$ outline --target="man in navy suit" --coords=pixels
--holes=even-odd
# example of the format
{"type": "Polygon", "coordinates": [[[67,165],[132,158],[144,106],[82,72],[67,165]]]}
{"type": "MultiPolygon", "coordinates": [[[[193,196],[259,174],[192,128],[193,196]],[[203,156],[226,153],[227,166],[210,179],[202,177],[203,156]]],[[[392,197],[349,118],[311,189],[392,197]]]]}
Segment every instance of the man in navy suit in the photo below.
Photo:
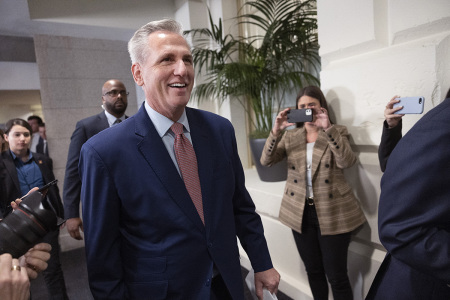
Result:
{"type": "Polygon", "coordinates": [[[96,115],[81,120],[76,124],[76,128],[72,135],[68,153],[63,192],[63,197],[67,229],[72,238],[79,240],[83,239],[79,230],[83,230],[83,224],[79,214],[80,206],[80,199],[81,183],[78,172],[78,167],[79,157],[82,145],[90,138],[101,131],[110,127],[120,122],[126,118],[125,112],[128,102],[127,97],[128,93],[124,85],[121,81],[114,79],[110,79],[103,84],[102,91],[102,105],[104,111],[96,115]]]}
{"type": "Polygon", "coordinates": [[[366,299],[391,300],[437,300],[450,299],[450,152],[450,89],[445,100],[420,119],[414,126],[398,143],[390,155],[382,181],[378,216],[380,240],[389,253],[378,272],[370,291],[366,299]]]}
{"type": "Polygon", "coordinates": [[[137,114],[117,126],[98,134],[83,145],[80,158],[80,169],[86,249],[89,280],[92,293],[96,299],[245,299],[236,235],[247,253],[255,271],[255,283],[258,296],[262,299],[263,287],[276,293],[280,276],[273,267],[264,235],[262,222],[246,189],[243,169],[238,155],[234,130],[229,121],[215,114],[187,107],[194,81],[193,60],[189,46],[181,34],[181,26],[171,19],[147,23],[135,33],[128,45],[132,63],[132,71],[135,82],[144,89],[146,100],[137,114]],[[175,123],[182,123],[185,136],[193,145],[198,166],[203,208],[202,219],[194,204],[179,172],[181,168],[174,152],[174,133],[170,127],[175,123]]]}

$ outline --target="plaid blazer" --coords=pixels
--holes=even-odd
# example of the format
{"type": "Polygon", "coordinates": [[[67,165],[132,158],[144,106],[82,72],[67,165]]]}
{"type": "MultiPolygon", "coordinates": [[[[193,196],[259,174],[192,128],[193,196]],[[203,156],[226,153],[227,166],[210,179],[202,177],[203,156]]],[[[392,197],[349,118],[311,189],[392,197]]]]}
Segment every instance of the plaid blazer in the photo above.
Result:
{"type": "MultiPolygon", "coordinates": [[[[357,160],[351,148],[348,138],[348,132],[345,126],[333,125],[327,132],[320,130],[313,149],[312,170],[311,174],[315,205],[322,235],[334,235],[349,232],[363,224],[366,220],[358,201],[344,177],[343,169],[353,166],[357,160]]],[[[282,135],[276,137],[271,133],[265,144],[261,158],[261,165],[270,166],[287,157],[288,165],[288,172],[286,184],[279,215],[279,221],[301,234],[302,228],[302,220],[306,195],[306,130],[302,127],[287,131],[282,135]]]]}

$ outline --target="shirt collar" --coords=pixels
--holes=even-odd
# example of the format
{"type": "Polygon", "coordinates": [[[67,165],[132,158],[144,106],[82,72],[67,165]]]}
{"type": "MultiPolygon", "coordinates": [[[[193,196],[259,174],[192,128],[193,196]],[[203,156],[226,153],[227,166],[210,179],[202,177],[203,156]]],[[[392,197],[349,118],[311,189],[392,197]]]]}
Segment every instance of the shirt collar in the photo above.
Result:
{"type": "Polygon", "coordinates": [[[27,151],[29,152],[27,161],[24,162],[19,159],[14,153],[13,151],[9,150],[13,159],[13,160],[17,161],[15,160],[23,162],[24,164],[29,162],[33,157],[31,151],[27,151]]]}
{"type": "MultiPolygon", "coordinates": [[[[174,122],[156,111],[149,105],[148,104],[146,100],[145,101],[145,108],[159,135],[162,137],[165,135],[170,128],[174,122]]],[[[178,121],[176,122],[183,124],[183,125],[187,132],[190,132],[190,129],[187,117],[186,115],[186,111],[184,110],[182,115],[178,121]]]]}
{"type": "Polygon", "coordinates": [[[121,119],[119,120],[124,121],[125,117],[125,114],[123,115],[119,118],[116,117],[108,112],[109,111],[104,110],[106,116],[108,121],[109,127],[111,127],[117,119],[121,119]]]}

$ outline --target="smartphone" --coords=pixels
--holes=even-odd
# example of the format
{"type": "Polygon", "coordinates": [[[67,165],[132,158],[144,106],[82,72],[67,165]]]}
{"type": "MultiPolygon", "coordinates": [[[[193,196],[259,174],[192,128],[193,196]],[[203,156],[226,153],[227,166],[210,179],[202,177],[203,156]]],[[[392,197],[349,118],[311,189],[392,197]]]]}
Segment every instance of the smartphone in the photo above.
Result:
{"type": "Polygon", "coordinates": [[[400,102],[394,104],[393,107],[403,106],[403,108],[395,113],[398,114],[422,114],[424,109],[424,105],[425,97],[403,97],[399,98],[396,98],[396,100],[400,100],[400,102]]]}
{"type": "Polygon", "coordinates": [[[290,123],[296,123],[311,122],[313,119],[313,114],[312,109],[292,109],[288,111],[287,120],[290,123]]]}

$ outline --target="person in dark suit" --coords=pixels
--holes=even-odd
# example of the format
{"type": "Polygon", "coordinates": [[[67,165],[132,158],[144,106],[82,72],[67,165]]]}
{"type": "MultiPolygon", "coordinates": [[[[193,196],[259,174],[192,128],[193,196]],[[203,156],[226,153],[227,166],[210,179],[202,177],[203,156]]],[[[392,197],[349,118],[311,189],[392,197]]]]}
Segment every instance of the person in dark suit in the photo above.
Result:
{"type": "Polygon", "coordinates": [[[188,44],[182,35],[180,26],[176,21],[168,19],[149,23],[137,30],[128,45],[132,63],[132,71],[135,82],[143,88],[146,99],[137,114],[118,125],[93,137],[83,145],[80,157],[81,195],[83,212],[87,265],[91,291],[95,299],[245,299],[236,235],[247,253],[254,269],[257,294],[262,300],[263,286],[273,293],[277,291],[280,276],[273,267],[264,235],[262,222],[246,189],[243,169],[238,155],[234,129],[229,121],[215,114],[187,107],[194,82],[193,58],[188,44]],[[179,142],[190,149],[188,162],[179,153],[179,142]],[[184,163],[188,163],[190,173],[186,170],[184,163]]]}
{"type": "Polygon", "coordinates": [[[32,135],[30,145],[30,150],[35,153],[46,154],[48,157],[48,147],[46,137],[45,135],[45,138],[41,132],[40,126],[44,126],[44,130],[45,129],[45,125],[43,122],[42,118],[36,115],[32,115],[27,118],[27,120],[30,125],[32,129],[32,135]],[[47,153],[44,152],[47,151],[47,153]]]}
{"type": "Polygon", "coordinates": [[[397,99],[401,96],[395,95],[387,104],[384,112],[385,120],[383,123],[383,128],[381,140],[378,151],[378,155],[379,159],[380,167],[383,173],[385,171],[387,162],[391,153],[395,147],[402,137],[402,118],[405,114],[398,114],[396,113],[404,107],[401,106],[393,108],[394,104],[401,101],[397,99]]]}
{"type": "MultiPolygon", "coordinates": [[[[12,208],[9,204],[19,198],[26,194],[34,187],[41,187],[55,179],[52,160],[43,154],[34,153],[29,150],[29,146],[31,141],[32,129],[27,121],[20,119],[13,119],[6,122],[5,138],[9,145],[9,150],[1,153],[0,179],[1,189],[1,200],[0,207],[3,218],[10,213],[12,208]]],[[[68,299],[63,272],[62,271],[59,256],[60,248],[58,240],[59,234],[59,229],[51,231],[43,238],[43,242],[50,244],[52,248],[51,253],[51,257],[48,263],[48,267],[43,273],[44,278],[48,291],[49,299],[68,299]]],[[[64,212],[58,188],[55,185],[48,190],[48,196],[59,217],[64,218],[64,212]]]]}
{"type": "Polygon", "coordinates": [[[128,101],[127,97],[128,93],[124,85],[121,81],[114,79],[110,79],[103,84],[102,91],[102,105],[104,111],[96,115],[81,120],[76,124],[76,128],[72,135],[68,153],[63,192],[63,197],[65,213],[67,220],[65,225],[71,237],[78,240],[83,239],[79,230],[83,230],[83,223],[80,217],[80,197],[81,183],[78,172],[78,167],[79,157],[82,145],[90,138],[101,131],[110,127],[122,121],[126,118],[125,112],[127,107],[128,101]]]}
{"type": "Polygon", "coordinates": [[[45,154],[46,156],[50,156],[49,155],[47,140],[45,123],[41,123],[40,125],[39,123],[39,134],[40,136],[38,144],[36,146],[36,152],[38,153],[45,154]]]}
{"type": "Polygon", "coordinates": [[[450,89],[445,100],[422,117],[398,143],[389,158],[382,178],[378,217],[380,240],[388,253],[379,270],[366,299],[394,300],[433,300],[450,299],[450,186],[448,181],[450,165],[450,153],[448,149],[450,138],[450,89]]]}

